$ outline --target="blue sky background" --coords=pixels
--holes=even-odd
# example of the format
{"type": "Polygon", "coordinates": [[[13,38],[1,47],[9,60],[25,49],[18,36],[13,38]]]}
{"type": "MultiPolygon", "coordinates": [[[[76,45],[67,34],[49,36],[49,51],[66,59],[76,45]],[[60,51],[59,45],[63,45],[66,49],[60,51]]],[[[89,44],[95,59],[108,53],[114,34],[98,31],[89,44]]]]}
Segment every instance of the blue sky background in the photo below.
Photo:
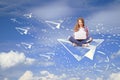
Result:
{"type": "Polygon", "coordinates": [[[19,0],[21,1],[15,0],[0,0],[0,27],[1,25],[0,34],[0,80],[118,80],[120,77],[120,62],[119,64],[120,58],[120,22],[119,24],[120,18],[120,1],[118,0],[74,0],[76,1],[70,0],[19,0]],[[56,40],[60,38],[65,39],[69,36],[73,34],[73,28],[75,24],[78,17],[83,17],[85,20],[85,24],[89,29],[90,35],[95,39],[104,39],[104,42],[99,45],[96,49],[93,61],[87,58],[83,58],[81,61],[77,61],[61,44],[56,40]]]}

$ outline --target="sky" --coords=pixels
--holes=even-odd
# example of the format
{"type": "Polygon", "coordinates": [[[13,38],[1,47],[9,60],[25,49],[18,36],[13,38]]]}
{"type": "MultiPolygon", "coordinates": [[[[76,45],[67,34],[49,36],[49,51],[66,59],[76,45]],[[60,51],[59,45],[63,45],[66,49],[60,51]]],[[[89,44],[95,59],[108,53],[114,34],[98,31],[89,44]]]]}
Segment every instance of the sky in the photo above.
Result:
{"type": "MultiPolygon", "coordinates": [[[[70,0],[15,0],[0,0],[0,27],[1,25],[0,34],[0,80],[118,80],[120,77],[120,40],[120,22],[119,24],[120,18],[120,1],[118,0],[74,0],[76,1],[70,0]],[[66,43],[62,44],[57,39],[63,39],[61,40],[67,39],[67,37],[73,34],[73,28],[78,17],[83,17],[85,20],[85,25],[88,27],[90,35],[98,42],[95,43],[100,45],[87,48],[73,47],[72,45],[66,43]],[[92,52],[95,48],[93,59],[92,60],[83,56],[89,48],[92,52]],[[72,51],[77,54],[72,55],[71,52],[72,51]],[[79,60],[78,57],[84,57],[79,60]],[[99,40],[103,40],[102,44],[99,40]],[[74,56],[79,55],[76,57],[74,56]]],[[[90,45],[94,45],[93,41],[90,45]]]]}

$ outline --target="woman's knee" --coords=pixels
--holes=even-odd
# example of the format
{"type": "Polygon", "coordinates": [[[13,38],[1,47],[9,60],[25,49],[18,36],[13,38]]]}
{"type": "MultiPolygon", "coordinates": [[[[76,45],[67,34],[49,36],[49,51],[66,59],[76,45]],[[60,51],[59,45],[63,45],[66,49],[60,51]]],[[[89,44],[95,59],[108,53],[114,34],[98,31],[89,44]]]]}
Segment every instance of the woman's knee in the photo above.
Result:
{"type": "Polygon", "coordinates": [[[70,41],[74,41],[74,37],[73,36],[69,36],[68,39],[70,41]]]}

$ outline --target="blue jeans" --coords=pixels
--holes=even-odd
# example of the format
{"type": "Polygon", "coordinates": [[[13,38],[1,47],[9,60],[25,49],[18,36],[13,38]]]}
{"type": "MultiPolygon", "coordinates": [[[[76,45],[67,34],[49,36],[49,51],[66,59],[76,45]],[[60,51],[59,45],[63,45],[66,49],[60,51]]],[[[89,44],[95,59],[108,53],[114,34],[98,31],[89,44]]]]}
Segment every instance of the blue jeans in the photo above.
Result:
{"type": "Polygon", "coordinates": [[[87,39],[79,40],[75,39],[72,35],[71,38],[70,36],[68,40],[73,43],[77,44],[78,46],[82,46],[82,44],[83,44],[89,43],[93,40],[89,41],[90,39],[90,37],[87,37],[87,39]]]}

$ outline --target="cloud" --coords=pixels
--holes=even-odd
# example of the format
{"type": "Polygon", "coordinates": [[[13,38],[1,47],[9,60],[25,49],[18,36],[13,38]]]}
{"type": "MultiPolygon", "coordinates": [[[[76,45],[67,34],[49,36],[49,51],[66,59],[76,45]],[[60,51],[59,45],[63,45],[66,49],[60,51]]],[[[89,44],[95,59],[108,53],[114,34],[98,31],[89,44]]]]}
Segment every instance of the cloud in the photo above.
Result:
{"type": "MultiPolygon", "coordinates": [[[[80,1],[78,0],[74,1],[70,0],[63,0],[59,1],[53,0],[35,0],[37,1],[31,0],[22,0],[18,1],[14,0],[8,1],[10,0],[1,0],[0,3],[0,5],[2,5],[0,9],[0,13],[5,14],[10,14],[19,15],[24,14],[28,12],[33,13],[33,15],[38,16],[36,17],[40,17],[44,19],[51,19],[64,17],[73,15],[73,14],[82,16],[80,15],[91,14],[88,12],[97,11],[95,10],[100,10],[101,8],[104,9],[103,7],[104,7],[108,6],[108,4],[112,3],[115,1],[103,1],[105,2],[96,0],[95,1],[81,0],[80,1]],[[12,4],[15,3],[17,4],[12,4]],[[97,4],[99,5],[96,5],[97,4]],[[104,6],[103,5],[104,3],[104,6]]],[[[27,15],[29,19],[31,16],[31,15],[27,15]]],[[[119,2],[117,1],[115,2],[117,3],[119,2]]]]}
{"type": "Polygon", "coordinates": [[[3,68],[9,68],[16,65],[21,63],[28,64],[32,64],[35,60],[31,58],[27,58],[24,54],[25,53],[15,52],[11,50],[11,51],[7,53],[5,52],[0,53],[0,67],[3,68]]]}
{"type": "MultiPolygon", "coordinates": [[[[65,0],[59,1],[52,0],[50,1],[46,0],[48,1],[44,0],[35,0],[37,1],[31,0],[19,0],[21,1],[11,0],[12,1],[7,0],[3,1],[5,0],[1,0],[0,3],[1,7],[0,10],[0,14],[4,15],[5,14],[9,14],[20,15],[24,14],[28,12],[30,12],[34,13],[34,15],[44,18],[50,18],[59,17],[61,16],[70,14],[70,10],[68,6],[67,5],[65,0]],[[15,4],[12,3],[17,3],[15,4]]],[[[25,15],[23,16],[28,16],[29,18],[32,16],[28,15],[30,16],[26,15],[25,15]]]]}
{"type": "Polygon", "coordinates": [[[68,16],[73,13],[72,12],[71,10],[72,10],[66,3],[65,1],[65,3],[58,1],[53,3],[52,3],[45,6],[42,6],[41,8],[41,6],[37,8],[33,8],[30,12],[34,13],[32,14],[34,15],[41,18],[46,19],[53,19],[63,17],[68,16]]]}
{"type": "Polygon", "coordinates": [[[68,16],[75,11],[82,11],[86,9],[89,10],[86,8],[91,8],[88,5],[90,1],[86,0],[80,0],[82,1],[77,0],[77,1],[68,0],[64,0],[58,1],[52,0],[48,1],[50,0],[35,0],[37,1],[31,0],[22,0],[18,1],[14,0],[8,1],[10,0],[1,0],[0,3],[0,5],[2,5],[0,9],[0,13],[5,14],[11,14],[20,15],[25,13],[26,12],[30,12],[34,13],[34,15],[47,19],[56,18],[56,17],[58,18],[62,16],[62,17],[67,16],[68,16]],[[12,4],[15,3],[17,4],[12,4]]]}
{"type": "Polygon", "coordinates": [[[47,71],[41,71],[40,74],[43,75],[39,78],[42,80],[60,80],[66,77],[66,76],[67,75],[63,74],[59,76],[54,74],[52,74],[47,71]]]}
{"type": "Polygon", "coordinates": [[[51,66],[55,65],[55,62],[49,61],[39,61],[38,64],[45,67],[51,66]]]}
{"type": "Polygon", "coordinates": [[[111,77],[107,80],[116,80],[120,79],[120,73],[113,73],[109,76],[111,77]]]}
{"type": "Polygon", "coordinates": [[[112,59],[114,59],[118,57],[120,57],[120,50],[117,51],[117,52],[112,55],[111,56],[112,59]]]}
{"type": "MultiPolygon", "coordinates": [[[[35,76],[32,71],[27,71],[17,80],[83,80],[77,77],[70,77],[69,74],[64,74],[64,73],[60,75],[57,75],[49,72],[45,70],[41,71],[40,70],[40,75],[39,76],[35,76]]],[[[120,79],[120,73],[112,73],[107,80],[116,80],[120,79]]],[[[96,80],[103,80],[103,78],[99,77],[97,77],[96,80]]],[[[85,80],[91,80],[91,78],[87,77],[86,76],[85,80]]]]}
{"type": "Polygon", "coordinates": [[[41,70],[39,76],[35,76],[32,71],[27,71],[17,80],[82,80],[80,78],[76,77],[70,77],[69,74],[63,74],[65,73],[58,75],[54,74],[49,72],[45,70],[42,71],[41,70]]]}
{"type": "Polygon", "coordinates": [[[119,24],[120,18],[118,17],[120,13],[120,9],[119,8],[120,6],[116,4],[117,5],[113,4],[115,5],[114,7],[112,3],[111,5],[108,6],[110,7],[105,8],[105,9],[98,12],[96,12],[88,17],[87,16],[88,21],[87,24],[93,31],[103,33],[115,34],[119,33],[120,27],[119,29],[120,22],[119,24]]]}
{"type": "Polygon", "coordinates": [[[33,73],[31,71],[27,71],[18,79],[21,80],[61,80],[67,76],[64,74],[60,75],[60,76],[53,74],[52,74],[47,71],[42,71],[40,72],[40,76],[33,76],[33,73]]]}
{"type": "Polygon", "coordinates": [[[29,65],[33,64],[33,63],[35,60],[36,59],[28,58],[26,56],[25,62],[24,63],[29,65]]]}
{"type": "Polygon", "coordinates": [[[0,14],[4,14],[2,15],[7,14],[16,13],[17,11],[17,14],[19,10],[17,8],[24,2],[22,1],[10,0],[12,1],[7,0],[3,1],[5,0],[1,0],[0,3],[1,6],[2,4],[2,8],[0,8],[0,14]],[[17,3],[15,4],[12,3],[17,3]]]}
{"type": "MultiPolygon", "coordinates": [[[[35,0],[37,1],[31,0],[18,0],[20,1],[14,0],[10,0],[12,1],[6,0],[0,0],[0,6],[1,4],[0,9],[0,14],[3,14],[1,15],[0,16],[7,14],[8,16],[8,14],[17,15],[21,15],[28,11],[30,9],[36,6],[45,4],[46,2],[46,0],[35,0]],[[13,4],[14,3],[16,4],[13,4]]],[[[48,2],[50,2],[49,0],[48,2]]],[[[51,2],[52,2],[52,1],[51,0],[51,2]]]]}
{"type": "Polygon", "coordinates": [[[96,80],[103,80],[103,78],[99,77],[98,76],[96,80]]]}
{"type": "Polygon", "coordinates": [[[33,73],[31,71],[27,71],[18,79],[21,80],[33,80],[33,73]]]}
{"type": "Polygon", "coordinates": [[[73,77],[68,80],[80,80],[82,79],[78,78],[73,77]]]}

